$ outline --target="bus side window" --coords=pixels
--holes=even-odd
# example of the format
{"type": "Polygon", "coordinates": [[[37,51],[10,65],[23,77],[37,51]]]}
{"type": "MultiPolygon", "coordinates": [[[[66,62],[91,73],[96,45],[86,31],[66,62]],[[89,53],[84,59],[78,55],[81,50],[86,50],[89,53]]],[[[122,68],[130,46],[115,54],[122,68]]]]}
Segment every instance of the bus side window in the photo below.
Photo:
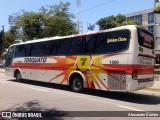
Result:
{"type": "Polygon", "coordinates": [[[35,43],[31,44],[31,45],[29,53],[30,56],[39,56],[38,52],[39,54],[38,49],[38,43],[35,43]]]}
{"type": "Polygon", "coordinates": [[[66,39],[62,40],[58,40],[57,43],[57,54],[60,55],[67,55],[71,54],[71,42],[70,44],[69,39],[66,39]]]}
{"type": "Polygon", "coordinates": [[[83,43],[81,38],[83,37],[73,37],[75,38],[71,38],[69,41],[70,45],[69,46],[71,49],[70,53],[71,51],[71,54],[75,55],[84,53],[83,52],[83,43]]]}
{"type": "Polygon", "coordinates": [[[31,44],[26,44],[25,47],[25,55],[26,57],[31,56],[31,44]]]}
{"type": "Polygon", "coordinates": [[[46,43],[44,42],[40,42],[39,44],[38,42],[38,47],[37,48],[39,52],[38,53],[39,56],[44,56],[45,55],[45,51],[47,51],[46,47],[46,43]]]}
{"type": "Polygon", "coordinates": [[[83,41],[82,37],[73,37],[73,38],[61,40],[56,41],[56,45],[55,45],[57,50],[57,54],[60,55],[73,55],[82,54],[83,52],[84,45],[83,47],[83,41]]]}
{"type": "Polygon", "coordinates": [[[106,54],[113,53],[117,53],[128,49],[129,46],[130,32],[129,30],[119,30],[121,31],[116,31],[104,33],[99,34],[99,37],[98,37],[95,49],[96,54],[97,53],[108,53],[106,54]]]}
{"type": "Polygon", "coordinates": [[[48,42],[41,42],[36,45],[38,45],[38,49],[37,47],[38,51],[37,53],[38,55],[39,56],[47,56],[52,54],[52,47],[53,49],[52,42],[50,41],[46,41],[48,42]]]}
{"type": "Polygon", "coordinates": [[[45,55],[51,55],[51,52],[53,48],[51,47],[53,47],[51,42],[50,41],[46,42],[46,44],[47,54],[45,55]]]}
{"type": "Polygon", "coordinates": [[[99,34],[96,45],[95,50],[96,53],[105,53],[105,49],[106,39],[103,33],[101,34],[99,34]]]}
{"type": "Polygon", "coordinates": [[[24,45],[19,45],[15,47],[15,57],[24,57],[25,55],[25,49],[24,45]]]}
{"type": "Polygon", "coordinates": [[[96,44],[98,39],[98,35],[94,34],[96,35],[92,35],[86,36],[86,44],[87,42],[86,47],[86,51],[85,52],[90,54],[91,53],[95,53],[96,44]]]}
{"type": "Polygon", "coordinates": [[[56,41],[50,41],[49,45],[50,43],[51,47],[50,45],[50,52],[49,50],[50,54],[48,55],[56,55],[57,53],[57,46],[56,41]]]}

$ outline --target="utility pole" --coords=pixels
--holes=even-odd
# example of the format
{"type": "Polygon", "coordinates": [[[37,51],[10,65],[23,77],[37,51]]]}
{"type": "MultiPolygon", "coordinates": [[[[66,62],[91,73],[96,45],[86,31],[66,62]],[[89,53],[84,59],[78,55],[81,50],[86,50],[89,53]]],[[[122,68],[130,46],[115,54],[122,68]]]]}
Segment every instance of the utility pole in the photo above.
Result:
{"type": "Polygon", "coordinates": [[[83,26],[82,27],[82,22],[80,20],[80,14],[81,8],[80,10],[81,6],[81,0],[77,0],[77,29],[78,33],[83,32],[82,28],[83,26]]]}
{"type": "Polygon", "coordinates": [[[79,34],[80,31],[80,0],[77,0],[77,28],[79,34]]]}
{"type": "Polygon", "coordinates": [[[5,50],[5,46],[4,39],[4,25],[0,27],[2,27],[2,52],[6,51],[5,50]]]}
{"type": "Polygon", "coordinates": [[[1,50],[0,53],[4,52],[4,48],[5,50],[4,45],[4,38],[3,40],[4,36],[4,25],[0,27],[2,27],[2,30],[0,32],[0,46],[1,50]]]}

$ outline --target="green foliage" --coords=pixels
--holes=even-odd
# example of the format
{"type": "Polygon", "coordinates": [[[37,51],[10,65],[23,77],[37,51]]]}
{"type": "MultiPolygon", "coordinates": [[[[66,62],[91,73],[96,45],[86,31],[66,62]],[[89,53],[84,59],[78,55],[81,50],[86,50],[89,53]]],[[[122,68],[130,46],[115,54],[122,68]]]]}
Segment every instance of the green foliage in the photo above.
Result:
{"type": "Polygon", "coordinates": [[[76,25],[70,20],[65,17],[61,16],[52,16],[48,18],[48,22],[46,24],[44,31],[47,37],[48,36],[61,36],[70,35],[76,33],[76,27],[75,27],[76,25]]]}
{"type": "Polygon", "coordinates": [[[0,55],[1,55],[3,51],[4,49],[4,48],[8,48],[10,45],[15,43],[16,36],[14,36],[16,35],[11,32],[4,32],[3,37],[1,40],[0,45],[0,55]],[[3,41],[3,46],[2,45],[2,39],[3,41]],[[3,50],[1,49],[3,48],[3,50]]]}
{"type": "Polygon", "coordinates": [[[14,44],[15,42],[16,37],[15,34],[14,34],[10,32],[5,32],[4,35],[4,39],[3,37],[4,43],[4,48],[8,48],[11,44],[14,44]]]}
{"type": "Polygon", "coordinates": [[[7,32],[1,31],[0,34],[0,54],[7,48],[12,44],[14,44],[17,37],[16,27],[15,29],[15,27],[11,27],[9,31],[7,32]]]}
{"type": "MultiPolygon", "coordinates": [[[[129,20],[125,21],[124,22],[122,25],[138,25],[140,24],[136,21],[134,21],[127,19],[129,20]]],[[[142,25],[142,27],[143,27],[143,26],[142,25]]]]}
{"type": "Polygon", "coordinates": [[[99,20],[98,20],[96,24],[99,25],[101,31],[102,30],[108,29],[112,28],[124,25],[133,25],[133,24],[137,25],[138,23],[135,21],[127,20],[127,18],[123,15],[119,14],[115,16],[113,16],[113,15],[108,17],[102,18],[99,20]]]}
{"type": "Polygon", "coordinates": [[[160,6],[159,6],[155,8],[154,8],[153,12],[156,13],[160,14],[160,6]]]}
{"type": "Polygon", "coordinates": [[[9,23],[11,27],[12,31],[13,31],[16,33],[16,37],[19,39],[23,39],[30,40],[37,38],[41,38],[55,36],[62,36],[74,34],[76,33],[76,24],[71,20],[74,18],[73,14],[69,13],[69,9],[70,3],[66,2],[66,3],[61,2],[57,5],[49,6],[42,6],[37,13],[35,12],[27,12],[23,10],[22,10],[19,12],[9,16],[9,23]],[[13,29],[14,27],[14,31],[13,29]]]}

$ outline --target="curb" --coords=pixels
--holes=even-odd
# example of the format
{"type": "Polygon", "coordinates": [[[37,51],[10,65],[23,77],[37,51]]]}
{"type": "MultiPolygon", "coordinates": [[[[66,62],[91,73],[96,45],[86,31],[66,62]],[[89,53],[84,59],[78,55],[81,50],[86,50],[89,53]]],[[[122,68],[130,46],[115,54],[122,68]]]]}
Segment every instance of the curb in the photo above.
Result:
{"type": "Polygon", "coordinates": [[[147,89],[143,89],[143,91],[148,91],[155,92],[159,92],[160,94],[160,89],[150,88],[145,88],[147,89]]]}
{"type": "Polygon", "coordinates": [[[160,89],[149,88],[145,88],[147,89],[138,90],[139,92],[146,93],[154,95],[160,95],[160,89]]]}
{"type": "Polygon", "coordinates": [[[0,73],[5,73],[5,69],[0,69],[0,73]]]}
{"type": "Polygon", "coordinates": [[[139,93],[151,95],[156,95],[160,96],[160,92],[153,92],[149,91],[139,90],[139,93]]]}

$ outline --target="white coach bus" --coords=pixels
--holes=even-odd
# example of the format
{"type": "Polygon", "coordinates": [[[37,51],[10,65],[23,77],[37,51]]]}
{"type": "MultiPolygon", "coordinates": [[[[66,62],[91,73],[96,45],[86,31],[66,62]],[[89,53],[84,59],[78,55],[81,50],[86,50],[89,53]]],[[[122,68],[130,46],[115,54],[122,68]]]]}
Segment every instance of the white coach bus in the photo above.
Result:
{"type": "Polygon", "coordinates": [[[72,88],[73,91],[80,91],[84,88],[96,89],[100,90],[113,91],[117,90],[122,91],[133,91],[141,89],[152,86],[154,81],[154,39],[153,35],[146,30],[137,26],[133,25],[129,25],[102,31],[83,34],[74,35],[62,37],[53,37],[35,40],[17,44],[11,45],[9,48],[6,59],[6,75],[14,77],[18,80],[26,80],[24,79],[46,82],[68,85],[72,88]]]}

